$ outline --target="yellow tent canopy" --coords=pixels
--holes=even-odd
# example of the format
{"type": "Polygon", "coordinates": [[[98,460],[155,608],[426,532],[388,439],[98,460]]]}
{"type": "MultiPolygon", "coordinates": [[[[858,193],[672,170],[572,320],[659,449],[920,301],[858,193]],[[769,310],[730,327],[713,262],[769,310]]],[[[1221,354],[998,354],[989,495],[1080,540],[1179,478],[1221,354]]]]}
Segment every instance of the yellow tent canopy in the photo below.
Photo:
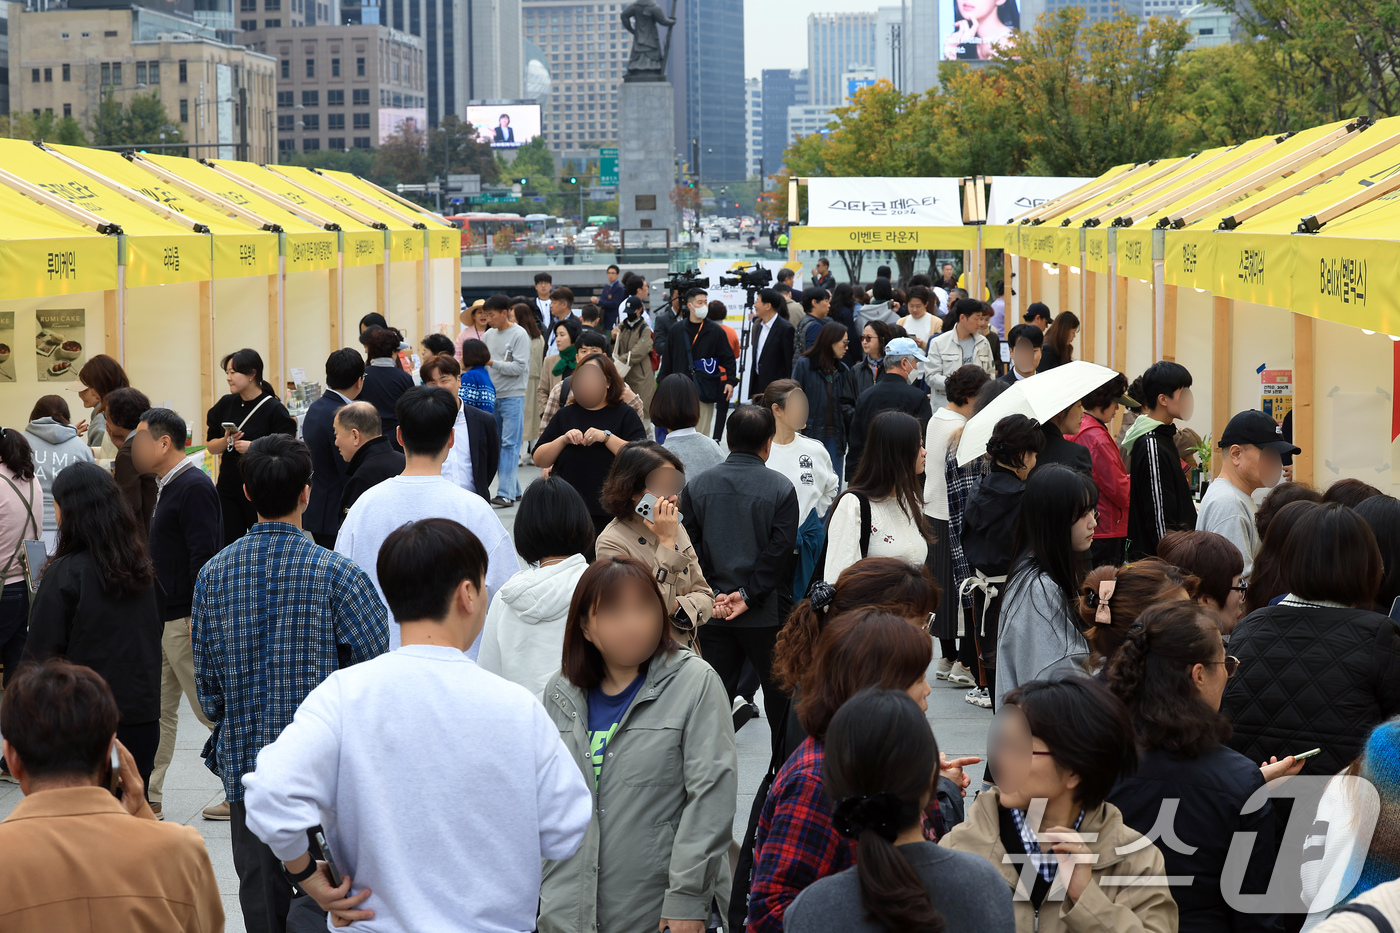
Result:
{"type": "Polygon", "coordinates": [[[329,181],[310,168],[278,165],[269,167],[271,172],[281,176],[314,199],[363,221],[381,224],[391,235],[390,254],[391,261],[410,261],[423,259],[423,231],[424,223],[416,218],[408,219],[370,202],[355,193],[329,181]]]}
{"type": "Polygon", "coordinates": [[[5,297],[11,299],[44,297],[116,288],[118,278],[118,237],[100,234],[84,225],[5,186],[0,184],[0,215],[6,219],[0,241],[0,281],[5,282],[5,297]]]}

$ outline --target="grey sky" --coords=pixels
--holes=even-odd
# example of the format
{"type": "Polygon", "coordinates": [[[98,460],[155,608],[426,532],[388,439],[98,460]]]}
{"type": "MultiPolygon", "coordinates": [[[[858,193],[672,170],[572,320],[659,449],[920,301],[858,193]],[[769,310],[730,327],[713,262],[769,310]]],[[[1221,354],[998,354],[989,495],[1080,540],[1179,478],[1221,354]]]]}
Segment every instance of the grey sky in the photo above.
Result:
{"type": "Polygon", "coordinates": [[[746,77],[758,77],[764,68],[801,68],[807,65],[807,15],[816,12],[872,12],[882,5],[897,6],[900,0],[745,0],[745,41],[746,77]]]}

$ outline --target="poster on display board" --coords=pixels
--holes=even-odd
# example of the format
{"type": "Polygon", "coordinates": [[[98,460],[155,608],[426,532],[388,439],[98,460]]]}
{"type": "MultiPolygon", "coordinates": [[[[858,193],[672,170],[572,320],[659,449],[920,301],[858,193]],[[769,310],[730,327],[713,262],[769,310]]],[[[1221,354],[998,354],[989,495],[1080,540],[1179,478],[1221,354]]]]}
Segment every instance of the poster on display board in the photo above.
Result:
{"type": "Polygon", "coordinates": [[[942,59],[948,61],[984,61],[995,57],[999,50],[1008,50],[1013,43],[1013,38],[1020,29],[1020,0],[938,0],[938,20],[942,59]]]}
{"type": "Polygon", "coordinates": [[[910,178],[849,177],[845,178],[811,178],[808,183],[809,226],[847,228],[905,226],[963,226],[959,184],[958,178],[910,178]]]}
{"type": "Polygon", "coordinates": [[[15,312],[0,312],[0,384],[16,382],[15,364],[13,360],[13,349],[15,345],[15,312]]]}
{"type": "Polygon", "coordinates": [[[42,309],[36,311],[38,332],[36,336],[37,370],[38,382],[66,382],[74,380],[84,361],[85,309],[42,309]]]}
{"type": "Polygon", "coordinates": [[[1282,424],[1286,416],[1292,411],[1294,398],[1292,382],[1293,370],[1264,370],[1261,375],[1262,410],[1273,418],[1277,423],[1282,424]]]}

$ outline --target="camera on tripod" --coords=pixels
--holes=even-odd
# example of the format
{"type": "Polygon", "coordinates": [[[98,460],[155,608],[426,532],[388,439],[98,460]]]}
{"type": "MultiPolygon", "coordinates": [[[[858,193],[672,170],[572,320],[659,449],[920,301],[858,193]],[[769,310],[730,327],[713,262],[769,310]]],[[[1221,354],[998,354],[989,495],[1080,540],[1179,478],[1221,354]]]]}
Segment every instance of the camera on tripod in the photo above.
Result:
{"type": "Polygon", "coordinates": [[[664,282],[663,288],[669,293],[677,293],[684,295],[692,289],[707,289],[711,286],[708,277],[702,276],[697,269],[689,269],[674,274],[664,282]]]}
{"type": "Polygon", "coordinates": [[[734,276],[721,276],[720,281],[721,286],[728,287],[739,287],[751,291],[768,287],[772,280],[772,271],[763,267],[754,267],[752,268],[739,270],[739,274],[734,276]]]}

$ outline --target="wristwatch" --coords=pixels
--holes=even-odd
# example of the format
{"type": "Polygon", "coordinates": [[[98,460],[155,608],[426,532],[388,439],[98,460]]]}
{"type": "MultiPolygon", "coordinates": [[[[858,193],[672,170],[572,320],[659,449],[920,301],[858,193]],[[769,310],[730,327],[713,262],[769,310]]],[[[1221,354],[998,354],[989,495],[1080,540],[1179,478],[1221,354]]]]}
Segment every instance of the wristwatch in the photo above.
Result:
{"type": "Polygon", "coordinates": [[[318,868],[316,859],[313,857],[308,860],[307,867],[298,873],[294,874],[287,868],[285,863],[280,863],[284,875],[288,881],[297,886],[316,872],[318,868]]]}
{"type": "Polygon", "coordinates": [[[604,433],[604,437],[605,441],[613,437],[613,432],[605,429],[603,433],[604,433]]]}

